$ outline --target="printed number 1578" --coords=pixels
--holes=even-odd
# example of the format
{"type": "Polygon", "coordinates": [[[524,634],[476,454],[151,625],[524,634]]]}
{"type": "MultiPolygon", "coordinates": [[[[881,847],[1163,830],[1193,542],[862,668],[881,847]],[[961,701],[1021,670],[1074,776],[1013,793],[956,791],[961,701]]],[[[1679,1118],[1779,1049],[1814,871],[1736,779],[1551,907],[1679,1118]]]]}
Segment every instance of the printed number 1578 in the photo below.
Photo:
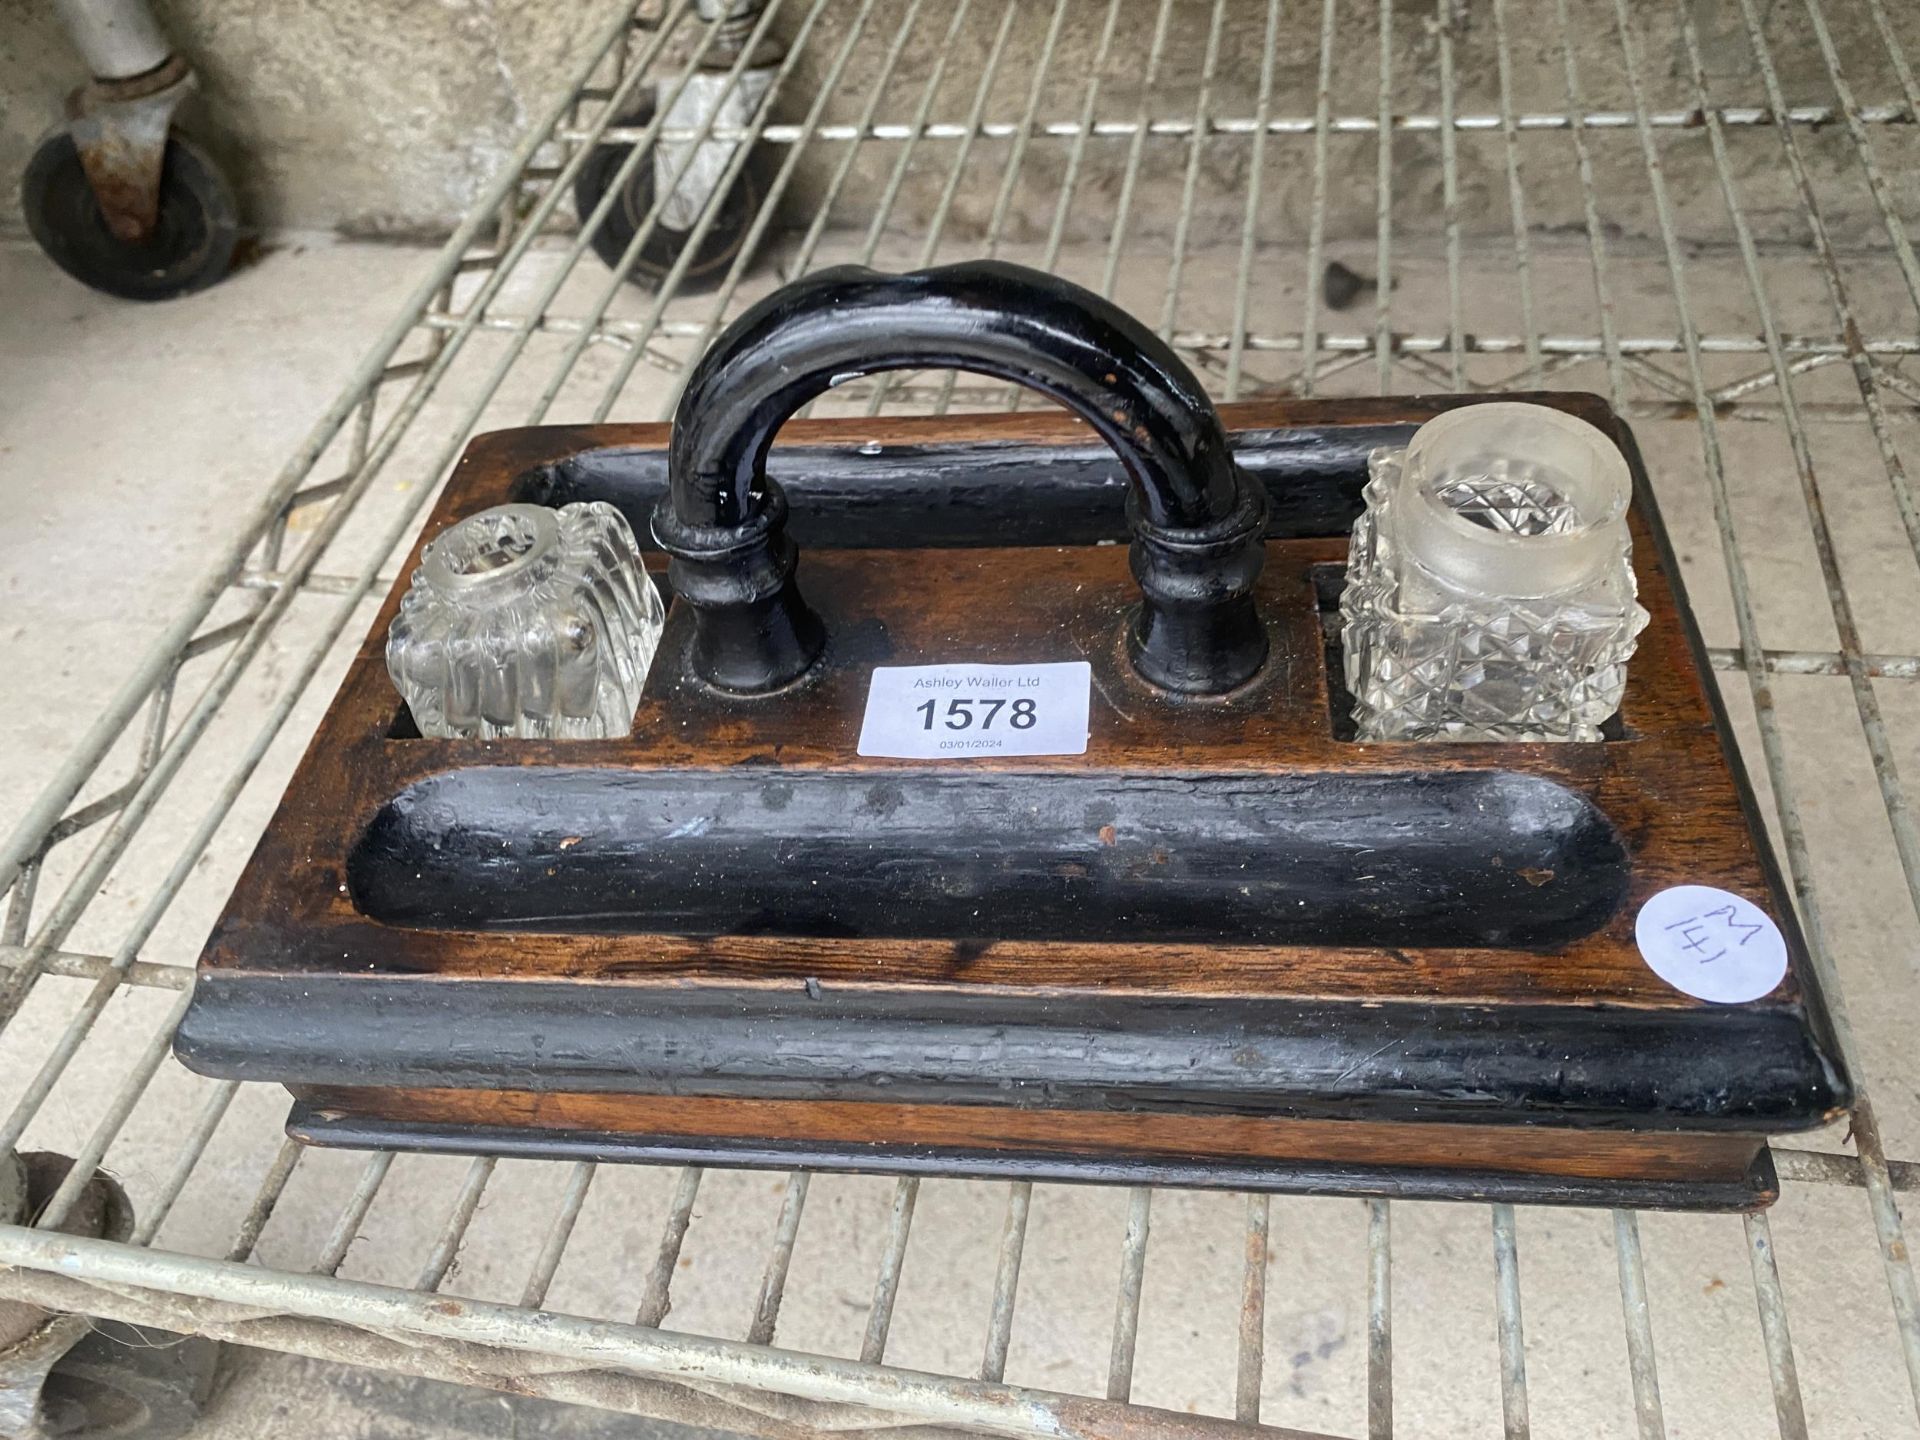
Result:
{"type": "MultiPolygon", "coordinates": [[[[943,721],[945,728],[957,731],[973,728],[976,724],[983,731],[992,729],[997,721],[1016,730],[1031,729],[1037,722],[1036,703],[1031,697],[1009,701],[1003,698],[956,698],[946,700],[943,721]],[[1002,710],[1009,712],[1002,718],[1002,710]]],[[[930,699],[914,708],[923,718],[923,730],[933,730],[937,719],[942,717],[939,699],[930,699]]]]}

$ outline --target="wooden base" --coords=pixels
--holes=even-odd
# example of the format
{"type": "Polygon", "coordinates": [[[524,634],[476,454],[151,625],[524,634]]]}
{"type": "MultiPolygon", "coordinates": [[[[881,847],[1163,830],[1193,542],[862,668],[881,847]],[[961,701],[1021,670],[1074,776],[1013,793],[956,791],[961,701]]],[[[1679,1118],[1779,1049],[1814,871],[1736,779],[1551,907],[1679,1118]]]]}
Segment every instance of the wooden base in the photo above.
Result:
{"type": "Polygon", "coordinates": [[[985,1110],[981,1107],[643,1097],[544,1092],[402,1091],[315,1088],[297,1093],[288,1133],[311,1143],[406,1150],[777,1169],[811,1167],[879,1174],[908,1173],[1326,1194],[1709,1210],[1758,1210],[1777,1199],[1777,1181],[1762,1137],[1749,1134],[1642,1133],[1504,1126],[1042,1110],[985,1110]]]}
{"type": "MultiPolygon", "coordinates": [[[[793,423],[773,457],[803,552],[799,583],[828,630],[826,655],[801,683],[750,701],[717,694],[688,670],[689,607],[674,602],[631,736],[600,742],[421,740],[384,674],[383,641],[406,580],[389,596],[209,943],[176,1050],[197,1071],[289,1085],[301,1099],[292,1130],[317,1143],[1339,1192],[1744,1209],[1773,1197],[1763,1137],[1822,1125],[1850,1099],[1803,942],[1743,775],[1631,436],[1597,399],[1549,396],[1616,438],[1636,472],[1632,530],[1641,600],[1650,613],[1611,740],[1593,745],[1353,744],[1330,611],[1371,445],[1402,442],[1446,400],[1258,404],[1227,411],[1239,461],[1273,501],[1257,600],[1271,659],[1254,681],[1217,700],[1180,699],[1141,682],[1123,648],[1132,581],[1114,462],[1083,425],[1058,417],[793,423]],[[861,709],[875,665],[1086,659],[1092,670],[1091,740],[1081,756],[896,762],[856,754],[861,709]],[[1763,905],[1787,936],[1789,976],[1770,996],[1711,1006],[1668,987],[1638,956],[1633,918],[1650,896],[1678,884],[1714,884],[1763,905]]],[[[607,500],[642,528],[662,484],[665,426],[510,431],[474,441],[422,536],[501,501],[607,500]]]]}

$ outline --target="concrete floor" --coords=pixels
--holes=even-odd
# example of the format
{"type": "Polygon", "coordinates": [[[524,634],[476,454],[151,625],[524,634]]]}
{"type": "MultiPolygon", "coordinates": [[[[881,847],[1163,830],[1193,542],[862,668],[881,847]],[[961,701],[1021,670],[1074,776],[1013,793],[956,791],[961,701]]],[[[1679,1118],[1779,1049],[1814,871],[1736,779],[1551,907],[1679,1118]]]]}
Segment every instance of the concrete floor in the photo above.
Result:
{"type": "MultiPolygon", "coordinates": [[[[14,703],[0,709],[0,818],[17,814],[155,633],[220,536],[278,468],[427,264],[420,251],[317,242],[283,244],[216,291],[158,308],[118,305],[80,290],[25,247],[0,248],[0,660],[14,703]]],[[[1842,679],[1781,680],[1780,709],[1853,1012],[1894,1153],[1920,1156],[1920,1065],[1910,1044],[1918,937],[1842,679]]],[[[1795,1187],[1772,1215],[1813,1433],[1881,1437],[1916,1433],[1864,1199],[1850,1190],[1795,1187]]],[[[1483,1207],[1396,1204],[1394,1275],[1397,1415],[1406,1435],[1488,1435],[1501,1425],[1487,1215],[1483,1207]]],[[[1642,1220],[1670,1436],[1770,1434],[1773,1420],[1743,1231],[1727,1217],[1649,1216],[1642,1220]]],[[[1282,1199],[1272,1207],[1264,1419],[1343,1435],[1365,1432],[1364,1208],[1352,1200],[1282,1199]]],[[[1634,1427],[1609,1220],[1602,1212],[1523,1210],[1519,1226],[1536,1435],[1628,1435],[1634,1427]]],[[[1230,1410],[1245,1205],[1237,1196],[1174,1192],[1157,1197],[1134,1396],[1176,1410],[1230,1410]]],[[[633,1434],[634,1421],[554,1413],[252,1355],[234,1366],[201,1433],[212,1440],[276,1433],[392,1437],[633,1434]]],[[[1044,1186],[1036,1190],[1008,1379],[1091,1394],[1102,1390],[1126,1195],[1115,1190],[1044,1186]]],[[[962,1374],[979,1364],[1005,1187],[936,1181],[923,1189],[889,1361],[962,1374]]],[[[824,1176],[813,1185],[776,1341],[792,1348],[856,1354],[892,1185],[882,1180],[824,1176]]],[[[1778,429],[1729,424],[1723,434],[1769,645],[1820,648],[1833,644],[1778,429]]],[[[1884,477],[1863,428],[1836,424],[1813,431],[1844,563],[1873,649],[1912,651],[1920,582],[1886,506],[1884,477]]],[[[737,1338],[745,1330],[783,1185],[776,1176],[716,1173],[707,1180],[675,1285],[672,1328],[737,1338]]],[[[629,1318],[672,1187],[670,1173],[603,1169],[549,1303],[575,1313],[629,1318]]],[[[278,1091],[248,1086],[160,1238],[168,1248],[219,1254],[273,1154],[285,1102],[278,1091]]],[[[565,1179],[556,1167],[502,1164],[445,1288],[458,1295],[514,1300],[565,1179]]],[[[409,1284],[466,1166],[463,1160],[402,1158],[341,1271],[356,1278],[409,1284]]],[[[1638,427],[1712,644],[1728,644],[1731,627],[1692,421],[1638,427]]],[[[148,952],[155,959],[190,961],[339,671],[324,670],[292,728],[148,952]]],[[[29,1144],[73,1146],[160,999],[131,993],[119,999],[29,1135],[29,1144]]],[[[303,1162],[257,1251],[263,1263],[302,1269],[361,1171],[360,1157],[318,1152],[303,1162]]],[[[164,1175],[202,1083],[168,1063],[109,1162],[139,1195],[164,1175]]],[[[124,864],[88,917],[102,934],[129,918],[195,817],[190,806],[124,864]]],[[[0,1047],[0,1094],[12,1094],[51,1041],[75,982],[48,982],[0,1047]]],[[[1660,270],[1622,259],[1621,326],[1662,326],[1660,270]]],[[[1730,267],[1696,269],[1695,311],[1723,330],[1739,323],[1740,291],[1730,267]]],[[[1901,758],[1920,756],[1920,711],[1908,686],[1880,686],[1901,758]]],[[[262,657],[238,702],[259,706],[296,656],[300,621],[262,657]]],[[[1510,304],[1509,279],[1492,263],[1470,265],[1464,303],[1475,316],[1510,304]]],[[[1405,325],[1421,323],[1423,263],[1410,256],[1405,325]]],[[[656,382],[643,380],[615,418],[650,417],[656,382]]],[[[397,464],[376,508],[422,477],[397,464]]],[[[1727,690],[1749,741],[1752,711],[1738,682],[1727,690]]],[[[1562,298],[1547,256],[1542,294],[1562,298]]],[[[1146,282],[1127,302],[1153,313],[1146,282]]],[[[1277,279],[1272,303],[1299,303],[1277,279]]]]}
{"type": "MultiPolygon", "coordinates": [[[[240,12],[224,0],[165,0],[157,8],[171,41],[194,62],[201,83],[185,125],[223,164],[239,192],[241,214],[272,228],[312,227],[374,238],[442,233],[455,225],[615,11],[611,0],[442,0],[427,6],[376,0],[253,0],[240,12]]],[[[85,71],[44,0],[0,0],[0,177],[16,177],[85,71]]],[[[1432,5],[1350,3],[1332,11],[1328,84],[1339,114],[1370,115],[1375,102],[1381,10],[1391,13],[1396,107],[1433,114],[1440,101],[1440,52],[1432,5]]],[[[1627,104],[1620,42],[1610,13],[1584,15],[1566,32],[1550,0],[1510,0],[1517,111],[1556,110],[1566,102],[1559,49],[1565,44],[1594,104],[1627,104]]],[[[905,121],[938,55],[955,56],[934,114],[960,116],[992,52],[1004,6],[983,1],[961,17],[938,5],[919,13],[878,118],[905,121]]],[[[1238,0],[1225,11],[1214,89],[1218,114],[1251,116],[1260,79],[1267,6],[1238,0]]],[[[1759,81],[1737,7],[1723,0],[1695,6],[1706,74],[1723,98],[1754,104],[1759,81]]],[[[1783,88],[1796,104],[1829,101],[1833,87],[1801,6],[1759,6],[1783,88]]],[[[1863,100],[1897,96],[1899,75],[1864,5],[1830,4],[1823,20],[1863,100]]],[[[1682,105],[1687,62],[1674,7],[1660,0],[1628,0],[1655,108],[1682,105]]],[[[1050,121],[1078,114],[1080,88],[1096,63],[1103,7],[1068,6],[1040,113],[1050,121]]],[[[1453,42],[1459,114],[1491,113],[1498,103],[1497,31],[1486,15],[1463,16],[1453,42]]],[[[1013,26],[987,114],[1020,114],[1054,7],[1013,1],[1013,26]]],[[[1275,116],[1314,114],[1321,59],[1312,21],[1290,16],[1271,80],[1275,116]]],[[[1497,149],[1462,146],[1460,220],[1469,236],[1500,237],[1505,226],[1503,161],[1497,149]]],[[[1632,147],[1598,146],[1594,158],[1612,222],[1643,238],[1658,232],[1632,147]]],[[[801,120],[857,7],[843,4],[824,13],[775,112],[781,121],[801,120]]],[[[1404,137],[1394,180],[1402,221],[1438,229],[1442,205],[1432,142],[1404,137]]],[[[828,125],[855,120],[876,82],[903,5],[884,7],[822,118],[828,125]]],[[[1110,56],[1106,102],[1115,116],[1129,114],[1158,7],[1128,6],[1110,56]]],[[[1798,213],[1789,181],[1766,147],[1735,156],[1764,239],[1773,219],[1798,213]]],[[[1202,71],[1212,0],[1178,0],[1162,74],[1191,86],[1202,71]]],[[[1306,165],[1270,175],[1261,234],[1300,241],[1310,212],[1306,165]]],[[[1671,157],[1683,236],[1711,231],[1711,180],[1698,149],[1671,157]]],[[[1158,150],[1141,178],[1143,224],[1168,223],[1179,208],[1183,168],[1176,150],[1158,150]]],[[[1048,232],[1059,159],[1044,153],[1033,162],[1047,181],[1016,201],[1012,232],[1037,238],[1048,232]]],[[[1335,185],[1326,199],[1333,233],[1367,234],[1374,218],[1365,186],[1335,185]]],[[[1537,186],[1532,222],[1545,230],[1582,223],[1575,187],[1537,186]]],[[[945,188],[937,176],[914,176],[896,203],[901,220],[924,227],[945,188]]],[[[994,205],[999,175],[984,167],[961,188],[956,213],[982,222],[994,205]]],[[[864,158],[851,180],[849,211],[871,211],[888,163],[877,151],[864,158]]],[[[1866,193],[1854,188],[1829,217],[1837,235],[1875,223],[1866,193]]],[[[807,204],[824,188],[835,157],[823,146],[804,160],[796,189],[807,204]]],[[[1843,173],[1852,163],[1846,146],[1815,140],[1808,147],[1816,176],[1843,173]]],[[[1370,137],[1335,138],[1334,166],[1372,168],[1370,137]]],[[[789,0],[770,23],[777,44],[791,41],[811,7],[789,0]]],[[[1240,194],[1246,176],[1230,164],[1200,182],[1225,201],[1240,194]]],[[[1910,53],[1917,43],[1910,6],[1885,6],[1910,53]]],[[[1073,216],[1071,238],[1099,243],[1099,211],[1073,216]]],[[[667,53],[674,64],[700,32],[689,24],[667,53]]],[[[1231,244],[1238,222],[1225,219],[1217,238],[1231,244]]]]}

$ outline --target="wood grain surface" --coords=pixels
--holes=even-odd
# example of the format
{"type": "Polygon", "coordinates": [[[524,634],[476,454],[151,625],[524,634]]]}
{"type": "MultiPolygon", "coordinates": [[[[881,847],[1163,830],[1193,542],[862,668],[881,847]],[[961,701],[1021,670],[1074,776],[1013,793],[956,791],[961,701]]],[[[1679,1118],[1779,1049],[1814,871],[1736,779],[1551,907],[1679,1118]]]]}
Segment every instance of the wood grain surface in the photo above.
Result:
{"type": "MultiPolygon", "coordinates": [[[[689,990],[726,997],[750,1046],[758,996],[859,988],[946,1015],[969,995],[992,996],[1010,1047],[1096,1000],[1211,1000],[1209,1025],[1230,1025],[1234,1000],[1324,1014],[1327,1054],[1384,1043],[1364,1011],[1387,1006],[1403,1045],[1502,1009],[1498,1034],[1549,1083],[1555,1066],[1593,1073],[1595,1102],[1557,1115],[1454,1092],[1440,1068],[1367,1112],[1413,1131],[1443,1098],[1452,1147],[1471,1145],[1475,1173],[1570,1165],[1589,1181],[1667,1162],[1718,1178],[1751,1165],[1759,1134],[1820,1124],[1848,1099],[1790,907],[1737,761],[1632,438],[1594,396],[1548,396],[1618,439],[1635,470],[1634,566],[1650,621],[1632,664],[1615,740],[1593,745],[1356,744],[1341,738],[1324,621],[1364,468],[1364,437],[1396,436],[1452,401],[1416,398],[1227,407],[1243,460],[1277,499],[1258,598],[1273,658],[1248,686],[1215,700],[1173,698],[1134,676],[1120,639],[1136,594],[1123,545],[1084,541],[1122,523],[1084,426],[1060,416],[792,422],[772,456],[801,530],[831,531],[838,504],[864,537],[883,523],[856,480],[875,446],[894,476],[934,476],[933,499],[901,515],[899,549],[806,547],[798,580],[830,632],[826,657],[795,686],[751,701],[716,694],[687,672],[685,607],[674,606],[630,737],[605,742],[433,741],[415,735],[384,671],[384,636],[418,552],[382,608],[208,945],[179,1050],[198,1069],[352,1091],[336,1108],[386,1117],[434,1126],[806,1139],[823,1153],[879,1144],[910,1118],[950,1159],[1043,1144],[1056,1158],[1125,1149],[1120,1120],[1088,1107],[1002,1109],[924,1104],[896,1118],[864,1101],[734,1095],[693,1101],[568,1094],[563,1068],[526,1060],[534,990],[563,990],[583,1016],[617,986],[623,1013],[689,990]],[[853,747],[874,665],[1068,659],[1093,667],[1092,731],[1086,755],[945,763],[860,758],[853,747]],[[1788,936],[1791,974],[1776,992],[1747,1006],[1711,1007],[1667,987],[1638,957],[1632,918],[1649,895],[1680,883],[1719,885],[1768,908],[1788,936]],[[331,996],[364,979],[379,1003],[347,1004],[376,1061],[299,1074],[292,1057],[355,1042],[317,1009],[306,1037],[262,1018],[287,981],[322,982],[331,996]],[[1069,497],[1020,525],[964,518],[1047,480],[1032,456],[1053,446],[1067,459],[1069,497]],[[1180,908],[1204,876],[1217,882],[1232,825],[1277,812],[1238,840],[1260,868],[1244,900],[1180,908]],[[732,848],[656,844],[651,817],[676,805],[733,816],[732,848]],[[1683,1038],[1659,1044],[1660,1115],[1641,1109],[1635,1014],[1683,1038]],[[971,775],[979,783],[948,845],[915,817],[971,775]],[[457,1033],[435,1038],[436,1016],[462,985],[484,986],[457,1033]],[[1760,1098],[1732,1138],[1716,1106],[1729,1087],[1760,1098]],[[1384,826],[1375,865],[1340,827],[1384,826]],[[970,452],[1018,458],[969,479],[970,452]],[[1282,894],[1310,919],[1265,922],[1282,894]],[[1678,1144],[1633,1129],[1717,1131],[1678,1144]],[[1532,1015],[1563,1056],[1526,1042],[1532,1015]]],[[[661,425],[505,431],[473,441],[421,535],[510,497],[640,501],[660,478],[661,425]]],[[[1364,1138],[1370,1164],[1388,1163],[1407,1138],[1266,1114],[1172,1117],[1143,1146],[1200,1156],[1256,1133],[1265,1159],[1300,1165],[1364,1138]]],[[[1044,1087],[1049,1059],[1037,1041],[1023,1082],[1044,1087]]],[[[884,1045],[864,1062],[885,1083],[884,1045]]],[[[692,1072],[659,1083],[688,1093],[692,1072]]]]}

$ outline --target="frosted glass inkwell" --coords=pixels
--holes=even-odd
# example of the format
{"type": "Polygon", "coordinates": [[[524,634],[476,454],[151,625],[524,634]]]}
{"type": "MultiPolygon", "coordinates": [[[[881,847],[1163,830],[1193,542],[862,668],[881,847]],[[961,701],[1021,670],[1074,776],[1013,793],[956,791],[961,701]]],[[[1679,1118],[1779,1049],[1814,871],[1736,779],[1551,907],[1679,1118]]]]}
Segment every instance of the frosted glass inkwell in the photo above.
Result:
{"type": "Polygon", "coordinates": [[[600,738],[628,734],[664,622],[664,606],[641,560],[630,525],[612,505],[591,501],[558,508],[516,503],[488,509],[453,524],[426,546],[385,646],[388,670],[423,736],[442,738],[600,738]]]}
{"type": "Polygon", "coordinates": [[[1590,424],[1547,406],[1505,402],[1468,405],[1422,424],[1405,449],[1373,452],[1363,514],[1355,522],[1341,607],[1345,672],[1361,740],[1594,741],[1621,703],[1627,663],[1648,614],[1637,604],[1626,515],[1632,489],[1628,468],[1619,448],[1590,424]]]}

